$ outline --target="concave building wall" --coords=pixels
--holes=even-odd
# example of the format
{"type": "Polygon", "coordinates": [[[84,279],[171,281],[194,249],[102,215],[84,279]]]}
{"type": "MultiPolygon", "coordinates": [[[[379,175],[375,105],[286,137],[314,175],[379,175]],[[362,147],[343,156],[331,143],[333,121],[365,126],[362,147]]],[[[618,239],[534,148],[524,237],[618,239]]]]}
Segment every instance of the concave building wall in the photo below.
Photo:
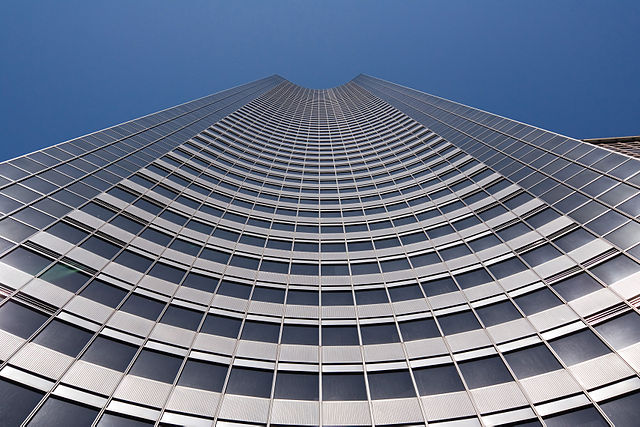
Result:
{"type": "Polygon", "coordinates": [[[498,425],[513,423],[525,425],[635,425],[640,411],[640,319],[637,306],[640,301],[640,163],[637,159],[362,74],[343,86],[325,90],[310,90],[272,76],[26,155],[0,164],[0,424],[104,426],[173,425],[217,426],[498,425]]]}

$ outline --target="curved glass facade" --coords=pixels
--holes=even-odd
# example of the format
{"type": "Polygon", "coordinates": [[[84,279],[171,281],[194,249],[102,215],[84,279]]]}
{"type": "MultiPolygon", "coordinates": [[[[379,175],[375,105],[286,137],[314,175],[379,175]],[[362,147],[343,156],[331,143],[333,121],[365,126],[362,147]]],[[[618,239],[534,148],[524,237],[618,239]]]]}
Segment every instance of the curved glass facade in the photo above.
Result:
{"type": "Polygon", "coordinates": [[[343,86],[325,90],[305,89],[276,75],[119,125],[0,164],[0,424],[106,426],[169,425],[219,426],[500,425],[636,425],[640,410],[640,244],[640,163],[637,159],[362,74],[343,86]]]}

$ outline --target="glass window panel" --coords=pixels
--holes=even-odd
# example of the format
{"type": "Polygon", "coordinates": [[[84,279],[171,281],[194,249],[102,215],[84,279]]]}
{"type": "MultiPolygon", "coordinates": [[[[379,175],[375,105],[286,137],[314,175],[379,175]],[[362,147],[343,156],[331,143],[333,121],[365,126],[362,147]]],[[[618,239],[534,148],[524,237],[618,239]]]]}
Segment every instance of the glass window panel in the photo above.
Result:
{"type": "Polygon", "coordinates": [[[0,425],[7,426],[18,426],[22,423],[35,407],[44,395],[44,393],[40,391],[26,387],[22,385],[2,379],[0,379],[0,407],[0,425]]]}
{"type": "Polygon", "coordinates": [[[131,344],[119,341],[99,335],[91,344],[80,359],[122,372],[124,372],[139,347],[131,344]]]}
{"type": "Polygon", "coordinates": [[[48,229],[47,228],[47,232],[68,242],[76,244],[86,237],[88,233],[73,226],[67,224],[63,222],[58,222],[48,229]]]}
{"type": "Polygon", "coordinates": [[[317,326],[307,325],[299,325],[285,324],[283,327],[281,344],[317,345],[318,345],[319,339],[319,329],[317,326]]]}
{"type": "Polygon", "coordinates": [[[640,265],[626,256],[621,254],[614,257],[591,269],[592,273],[604,282],[609,285],[613,284],[635,273],[640,270],[640,265]]]}
{"type": "Polygon", "coordinates": [[[614,398],[605,402],[599,403],[602,409],[611,420],[615,426],[625,427],[628,426],[630,427],[638,424],[638,420],[640,416],[640,392],[636,391],[635,392],[620,396],[614,398]]]}
{"type": "Polygon", "coordinates": [[[512,258],[488,266],[488,268],[493,275],[498,279],[502,279],[526,270],[529,269],[517,258],[512,258]]]}
{"type": "Polygon", "coordinates": [[[272,380],[274,372],[265,370],[239,367],[233,366],[226,390],[227,393],[232,394],[269,398],[271,393],[272,380]]]}
{"type": "Polygon", "coordinates": [[[49,316],[11,300],[4,303],[0,308],[0,329],[26,339],[42,326],[49,316]]]}
{"type": "Polygon", "coordinates": [[[422,286],[427,296],[433,296],[451,292],[458,291],[459,290],[454,281],[449,277],[439,279],[433,280],[421,283],[421,287],[422,286]]]}
{"type": "Polygon", "coordinates": [[[122,311],[152,320],[156,320],[158,316],[166,304],[157,300],[136,294],[132,294],[126,301],[121,308],[122,311]]]}
{"type": "Polygon", "coordinates": [[[363,373],[323,373],[322,378],[323,400],[328,401],[336,401],[367,400],[367,395],[363,373]]]}
{"type": "Polygon", "coordinates": [[[75,358],[93,335],[93,332],[73,326],[73,325],[54,319],[36,336],[33,342],[75,358]]]}
{"type": "Polygon", "coordinates": [[[480,328],[481,327],[475,316],[470,310],[450,314],[438,316],[437,319],[445,335],[454,334],[480,328]]]}
{"type": "Polygon", "coordinates": [[[357,327],[349,325],[350,326],[322,326],[322,345],[327,346],[359,345],[359,341],[357,327]]]}
{"type": "Polygon", "coordinates": [[[549,341],[550,345],[564,362],[568,365],[572,365],[609,353],[609,350],[588,328],[556,339],[549,341]]]}
{"type": "Polygon", "coordinates": [[[18,247],[1,258],[2,262],[16,268],[29,274],[34,275],[39,272],[52,262],[51,260],[39,254],[21,247],[18,247]]]}
{"type": "Polygon", "coordinates": [[[541,311],[543,311],[563,303],[547,288],[545,287],[540,289],[514,298],[516,303],[526,315],[531,315],[541,311]]]}
{"type": "Polygon", "coordinates": [[[274,398],[281,399],[306,400],[317,401],[319,398],[319,374],[317,373],[279,371],[276,376],[276,381],[275,385],[274,398]]]}
{"type": "Polygon", "coordinates": [[[440,336],[440,333],[433,318],[412,320],[398,323],[404,341],[409,341],[413,340],[431,338],[440,336]]]}
{"type": "Polygon", "coordinates": [[[496,303],[481,307],[476,308],[476,312],[486,327],[492,326],[501,323],[507,322],[522,317],[513,304],[509,301],[505,301],[496,303]]]}
{"type": "Polygon", "coordinates": [[[143,349],[134,363],[129,373],[135,375],[163,382],[168,383],[172,383],[182,363],[183,358],[165,353],[146,349],[143,349]]]}
{"type": "Polygon", "coordinates": [[[360,329],[361,331],[363,344],[378,344],[394,342],[399,342],[399,338],[395,324],[396,323],[390,323],[386,324],[379,324],[361,325],[360,329]]]}
{"type": "Polygon", "coordinates": [[[352,295],[350,291],[322,291],[322,305],[325,306],[353,305],[352,295]]]}
{"type": "Polygon", "coordinates": [[[189,272],[182,285],[196,289],[208,292],[214,292],[217,284],[217,279],[207,276],[201,274],[189,272]]]}
{"type": "Polygon", "coordinates": [[[223,387],[226,376],[228,370],[228,366],[220,364],[188,359],[181,373],[178,385],[216,392],[221,392],[223,387]]]}
{"type": "Polygon", "coordinates": [[[397,398],[414,397],[415,393],[412,381],[409,372],[404,370],[390,371],[372,372],[368,373],[369,385],[372,399],[380,399],[397,398]]]}
{"type": "Polygon", "coordinates": [[[419,392],[421,396],[455,392],[465,390],[457,370],[451,363],[446,365],[434,366],[423,368],[414,369],[413,372],[419,392]]]}
{"type": "Polygon", "coordinates": [[[608,426],[608,424],[594,407],[590,405],[588,407],[570,411],[543,418],[545,423],[549,427],[563,427],[586,426],[591,427],[608,426]]]}
{"type": "Polygon", "coordinates": [[[552,288],[562,296],[565,300],[570,301],[601,289],[603,287],[594,279],[586,273],[583,272],[577,275],[553,284],[552,288]]]}
{"type": "Polygon", "coordinates": [[[614,349],[618,350],[630,346],[640,341],[640,316],[636,313],[631,311],[604,322],[597,324],[595,328],[614,349]]]}
{"type": "Polygon", "coordinates": [[[130,417],[122,415],[118,415],[106,412],[108,413],[104,413],[97,425],[97,427],[139,427],[152,426],[155,424],[153,422],[130,417]]]}
{"type": "Polygon", "coordinates": [[[74,403],[55,397],[49,397],[43,405],[28,424],[31,427],[43,427],[55,425],[69,427],[85,427],[91,425],[98,413],[98,409],[92,408],[74,403]]]}
{"type": "Polygon", "coordinates": [[[538,344],[530,347],[509,352],[504,354],[505,358],[517,377],[521,379],[563,368],[546,346],[542,344],[538,344]]]}
{"type": "Polygon", "coordinates": [[[384,289],[371,289],[369,290],[359,290],[355,291],[356,301],[358,305],[367,304],[374,304],[387,303],[388,301],[387,295],[384,289]]]}
{"type": "Polygon", "coordinates": [[[261,286],[255,286],[252,296],[252,300],[257,301],[270,302],[274,303],[283,304],[285,296],[285,289],[263,287],[261,286]]]}
{"type": "Polygon", "coordinates": [[[208,314],[202,327],[200,332],[215,335],[223,336],[231,338],[237,338],[242,321],[239,319],[211,314],[208,314]]]}
{"type": "Polygon", "coordinates": [[[394,302],[423,298],[423,295],[420,289],[417,285],[410,285],[406,286],[400,286],[392,287],[388,288],[391,299],[394,302]]]}
{"type": "Polygon", "coordinates": [[[144,273],[149,267],[153,261],[150,259],[127,250],[125,250],[114,260],[115,262],[130,268],[137,271],[144,273]]]}
{"type": "Polygon", "coordinates": [[[484,358],[460,362],[458,365],[470,389],[508,382],[513,380],[509,372],[502,361],[499,356],[492,356],[484,358]]]}
{"type": "Polygon", "coordinates": [[[122,248],[114,244],[98,237],[92,236],[80,245],[80,247],[89,251],[95,254],[103,257],[107,259],[110,259],[122,248]]]}
{"type": "Polygon", "coordinates": [[[218,288],[217,293],[223,295],[230,296],[243,299],[248,299],[251,292],[251,286],[225,280],[222,280],[218,288]]]}
{"type": "Polygon", "coordinates": [[[203,312],[175,306],[170,304],[161,319],[161,322],[174,326],[195,331],[197,329],[204,314],[203,312]]]}
{"type": "Polygon", "coordinates": [[[241,338],[247,340],[277,343],[280,330],[280,324],[253,321],[247,320],[244,325],[241,338]]]}
{"type": "MultiPolygon", "coordinates": [[[[482,269],[478,269],[467,272],[460,274],[454,276],[456,280],[462,289],[465,289],[481,285],[482,284],[492,282],[493,280],[486,270],[482,269]]],[[[427,296],[429,294],[428,290],[424,290],[427,292],[427,296]]]]}

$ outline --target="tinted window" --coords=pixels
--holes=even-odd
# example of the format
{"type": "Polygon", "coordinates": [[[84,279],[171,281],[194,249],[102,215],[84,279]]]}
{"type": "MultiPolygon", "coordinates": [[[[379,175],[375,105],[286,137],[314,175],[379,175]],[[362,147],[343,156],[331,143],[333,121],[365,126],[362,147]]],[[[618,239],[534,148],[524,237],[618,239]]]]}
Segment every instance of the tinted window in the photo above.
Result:
{"type": "Polygon", "coordinates": [[[213,292],[215,289],[217,284],[217,280],[207,276],[195,273],[189,273],[183,282],[182,285],[196,289],[209,292],[213,292]]]}
{"type": "Polygon", "coordinates": [[[418,389],[420,395],[431,395],[461,391],[465,389],[454,364],[445,365],[414,369],[413,371],[418,389]]]}
{"type": "Polygon", "coordinates": [[[196,330],[199,325],[204,313],[197,311],[171,305],[169,307],[162,316],[161,322],[178,327],[192,330],[196,330]]]}
{"type": "Polygon", "coordinates": [[[515,301],[526,315],[531,315],[536,313],[553,307],[561,304],[561,301],[546,287],[514,298],[515,301]]]}
{"type": "Polygon", "coordinates": [[[40,278],[56,285],[71,292],[76,292],[82,285],[88,281],[89,276],[75,268],[59,263],[57,263],[47,270],[40,278]]]}
{"type": "Polygon", "coordinates": [[[63,353],[75,358],[93,335],[92,332],[76,327],[64,322],[54,319],[37,335],[33,342],[63,353]]]}
{"type": "Polygon", "coordinates": [[[477,388],[512,381],[512,378],[501,359],[497,356],[491,356],[489,357],[462,362],[459,363],[460,369],[470,389],[471,388],[477,388]]]}
{"type": "Polygon", "coordinates": [[[322,305],[325,306],[351,305],[353,305],[352,295],[350,291],[335,291],[331,292],[327,291],[322,293],[322,305]]]}
{"type": "Polygon", "coordinates": [[[287,294],[287,304],[302,305],[309,305],[318,306],[319,294],[317,291],[307,291],[293,290],[289,290],[287,294]]]}
{"type": "Polygon", "coordinates": [[[552,340],[549,343],[562,360],[568,365],[572,365],[609,353],[609,349],[588,329],[585,329],[566,336],[552,340]]]}
{"type": "Polygon", "coordinates": [[[244,325],[241,338],[247,340],[268,342],[277,343],[280,330],[280,324],[261,322],[247,320],[244,325]]]}
{"type": "Polygon", "coordinates": [[[140,272],[144,272],[148,269],[152,262],[152,260],[132,252],[125,250],[115,259],[115,262],[140,272]]]}
{"type": "Polygon", "coordinates": [[[123,311],[142,317],[152,320],[156,320],[158,316],[164,307],[165,303],[157,300],[136,294],[131,294],[121,308],[123,311]]]}
{"type": "Polygon", "coordinates": [[[588,406],[588,407],[571,411],[556,415],[544,418],[545,424],[549,427],[563,427],[586,426],[592,427],[603,426],[607,426],[609,425],[602,417],[596,409],[592,406],[588,406]]]}
{"type": "Polygon", "coordinates": [[[319,330],[317,326],[305,325],[289,325],[285,324],[283,327],[282,340],[283,345],[284,344],[318,345],[318,336],[319,330]]]}
{"type": "Polygon", "coordinates": [[[359,290],[355,292],[357,304],[361,305],[364,304],[376,304],[389,302],[388,301],[387,295],[384,289],[372,289],[370,290],[359,290]]]}
{"type": "Polygon", "coordinates": [[[254,289],[252,296],[252,300],[259,301],[276,303],[280,304],[284,303],[285,293],[284,289],[275,288],[271,288],[256,286],[254,289]]]}
{"type": "Polygon", "coordinates": [[[261,397],[266,398],[270,397],[271,388],[272,384],[273,372],[264,370],[239,367],[233,367],[230,376],[226,390],[227,393],[234,394],[261,397]]]}
{"type": "Polygon", "coordinates": [[[640,270],[640,265],[623,255],[619,255],[591,269],[593,274],[604,282],[610,285],[635,273],[640,270]]]}
{"type": "Polygon", "coordinates": [[[507,260],[499,262],[495,264],[489,265],[488,268],[493,275],[498,279],[502,279],[525,270],[528,268],[517,258],[512,258],[507,260]]]}
{"type": "Polygon", "coordinates": [[[438,316],[437,319],[445,335],[454,334],[480,328],[480,325],[475,316],[471,311],[468,310],[452,314],[438,316]]]}
{"type": "Polygon", "coordinates": [[[634,426],[638,424],[638,419],[640,416],[640,392],[636,391],[636,392],[615,398],[599,404],[601,408],[616,426],[634,426]]]}
{"type": "Polygon", "coordinates": [[[274,397],[281,399],[308,400],[318,400],[319,396],[319,373],[288,372],[278,371],[276,378],[274,397]]]}
{"type": "Polygon", "coordinates": [[[358,332],[356,326],[322,326],[322,345],[330,346],[339,345],[359,345],[358,332]]]}
{"type": "Polygon", "coordinates": [[[95,279],[79,294],[82,296],[110,307],[115,307],[120,303],[127,293],[125,290],[111,285],[99,279],[95,279]]]}
{"type": "Polygon", "coordinates": [[[451,292],[460,290],[458,288],[452,279],[448,277],[443,278],[425,282],[421,283],[421,287],[422,286],[427,296],[433,296],[451,292]]]}
{"type": "Polygon", "coordinates": [[[85,427],[91,425],[98,413],[97,409],[91,408],[77,404],[72,403],[55,397],[49,397],[33,418],[28,425],[33,427],[44,426],[42,427],[55,425],[71,427],[85,427]]]}
{"type": "Polygon", "coordinates": [[[231,338],[236,338],[240,329],[241,323],[240,319],[233,318],[211,314],[208,314],[202,327],[201,332],[210,334],[223,336],[231,338]]]}
{"type": "Polygon", "coordinates": [[[42,325],[49,317],[37,311],[12,301],[7,301],[4,305],[0,306],[0,328],[8,332],[26,339],[42,325]]]}
{"type": "Polygon", "coordinates": [[[405,286],[393,287],[388,288],[391,299],[394,302],[423,298],[423,295],[418,286],[414,285],[405,286]]]}
{"type": "Polygon", "coordinates": [[[398,371],[388,371],[368,373],[369,385],[372,399],[382,399],[395,398],[414,397],[415,393],[409,372],[404,370],[398,371]]]}
{"type": "Polygon", "coordinates": [[[388,324],[366,325],[361,326],[361,331],[363,344],[379,344],[399,341],[399,339],[395,323],[390,323],[388,324]]]}
{"type": "Polygon", "coordinates": [[[518,378],[525,378],[563,368],[560,364],[549,350],[542,343],[534,346],[505,353],[505,358],[518,378]]]}
{"type": "Polygon", "coordinates": [[[109,413],[104,413],[97,425],[99,427],[138,427],[151,426],[155,424],[153,422],[141,420],[121,415],[117,415],[109,413]]]}
{"type": "Polygon", "coordinates": [[[130,374],[168,383],[172,383],[181,365],[183,358],[168,354],[146,349],[143,349],[134,363],[130,371],[130,374]]]}
{"type": "Polygon", "coordinates": [[[227,374],[228,366],[190,359],[188,359],[183,369],[179,380],[178,385],[217,392],[221,392],[227,374]]]}
{"type": "Polygon", "coordinates": [[[363,373],[340,373],[338,374],[326,373],[322,375],[323,400],[331,401],[342,400],[367,400],[366,388],[363,373]]]}
{"type": "Polygon", "coordinates": [[[567,279],[563,280],[552,285],[552,288],[568,301],[572,300],[601,289],[603,288],[598,282],[586,273],[582,273],[567,279]]]}
{"type": "Polygon", "coordinates": [[[86,232],[67,224],[63,222],[59,222],[54,225],[47,230],[47,232],[53,235],[71,243],[77,243],[83,239],[88,235],[86,232]]]}
{"type": "Polygon", "coordinates": [[[4,263],[14,267],[31,275],[35,275],[51,263],[51,260],[32,251],[19,247],[2,257],[1,261],[4,263]]]}
{"type": "Polygon", "coordinates": [[[3,402],[0,406],[0,425],[7,426],[17,426],[21,424],[23,420],[27,417],[44,395],[44,393],[5,380],[0,380],[0,402],[3,402]]]}
{"type": "Polygon", "coordinates": [[[91,344],[81,358],[83,360],[123,372],[137,351],[138,347],[133,345],[101,336],[98,336],[91,344]]]}
{"type": "MultiPolygon", "coordinates": [[[[476,286],[493,281],[490,275],[483,269],[479,269],[477,270],[473,270],[465,273],[459,274],[455,276],[456,280],[462,289],[465,289],[476,286]]],[[[428,296],[430,294],[426,291],[428,296]]]]}
{"type": "Polygon", "coordinates": [[[601,334],[610,345],[616,349],[620,349],[634,344],[640,341],[640,316],[634,312],[631,311],[615,318],[599,324],[595,326],[596,331],[601,334]]]}
{"type": "Polygon", "coordinates": [[[122,248],[118,246],[103,239],[93,236],[92,236],[79,246],[93,253],[101,256],[107,259],[110,259],[122,248]]]}
{"type": "Polygon", "coordinates": [[[177,284],[179,284],[186,271],[181,269],[176,268],[162,263],[156,263],[153,267],[148,274],[161,279],[167,281],[177,284]]]}
{"type": "Polygon", "coordinates": [[[476,312],[482,321],[487,327],[519,318],[521,318],[521,315],[512,303],[508,301],[501,302],[482,307],[476,308],[476,312]]]}

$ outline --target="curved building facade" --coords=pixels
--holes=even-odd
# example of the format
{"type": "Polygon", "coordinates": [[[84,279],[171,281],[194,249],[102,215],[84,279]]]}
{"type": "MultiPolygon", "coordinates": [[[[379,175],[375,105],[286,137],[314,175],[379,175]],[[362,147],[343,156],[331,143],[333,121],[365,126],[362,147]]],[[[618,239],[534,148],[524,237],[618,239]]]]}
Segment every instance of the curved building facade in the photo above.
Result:
{"type": "Polygon", "coordinates": [[[336,426],[619,425],[636,425],[640,410],[640,223],[640,160],[363,74],[342,86],[325,90],[304,89],[275,75],[32,153],[0,164],[0,425],[131,426],[155,425],[232,426],[336,426]]]}

